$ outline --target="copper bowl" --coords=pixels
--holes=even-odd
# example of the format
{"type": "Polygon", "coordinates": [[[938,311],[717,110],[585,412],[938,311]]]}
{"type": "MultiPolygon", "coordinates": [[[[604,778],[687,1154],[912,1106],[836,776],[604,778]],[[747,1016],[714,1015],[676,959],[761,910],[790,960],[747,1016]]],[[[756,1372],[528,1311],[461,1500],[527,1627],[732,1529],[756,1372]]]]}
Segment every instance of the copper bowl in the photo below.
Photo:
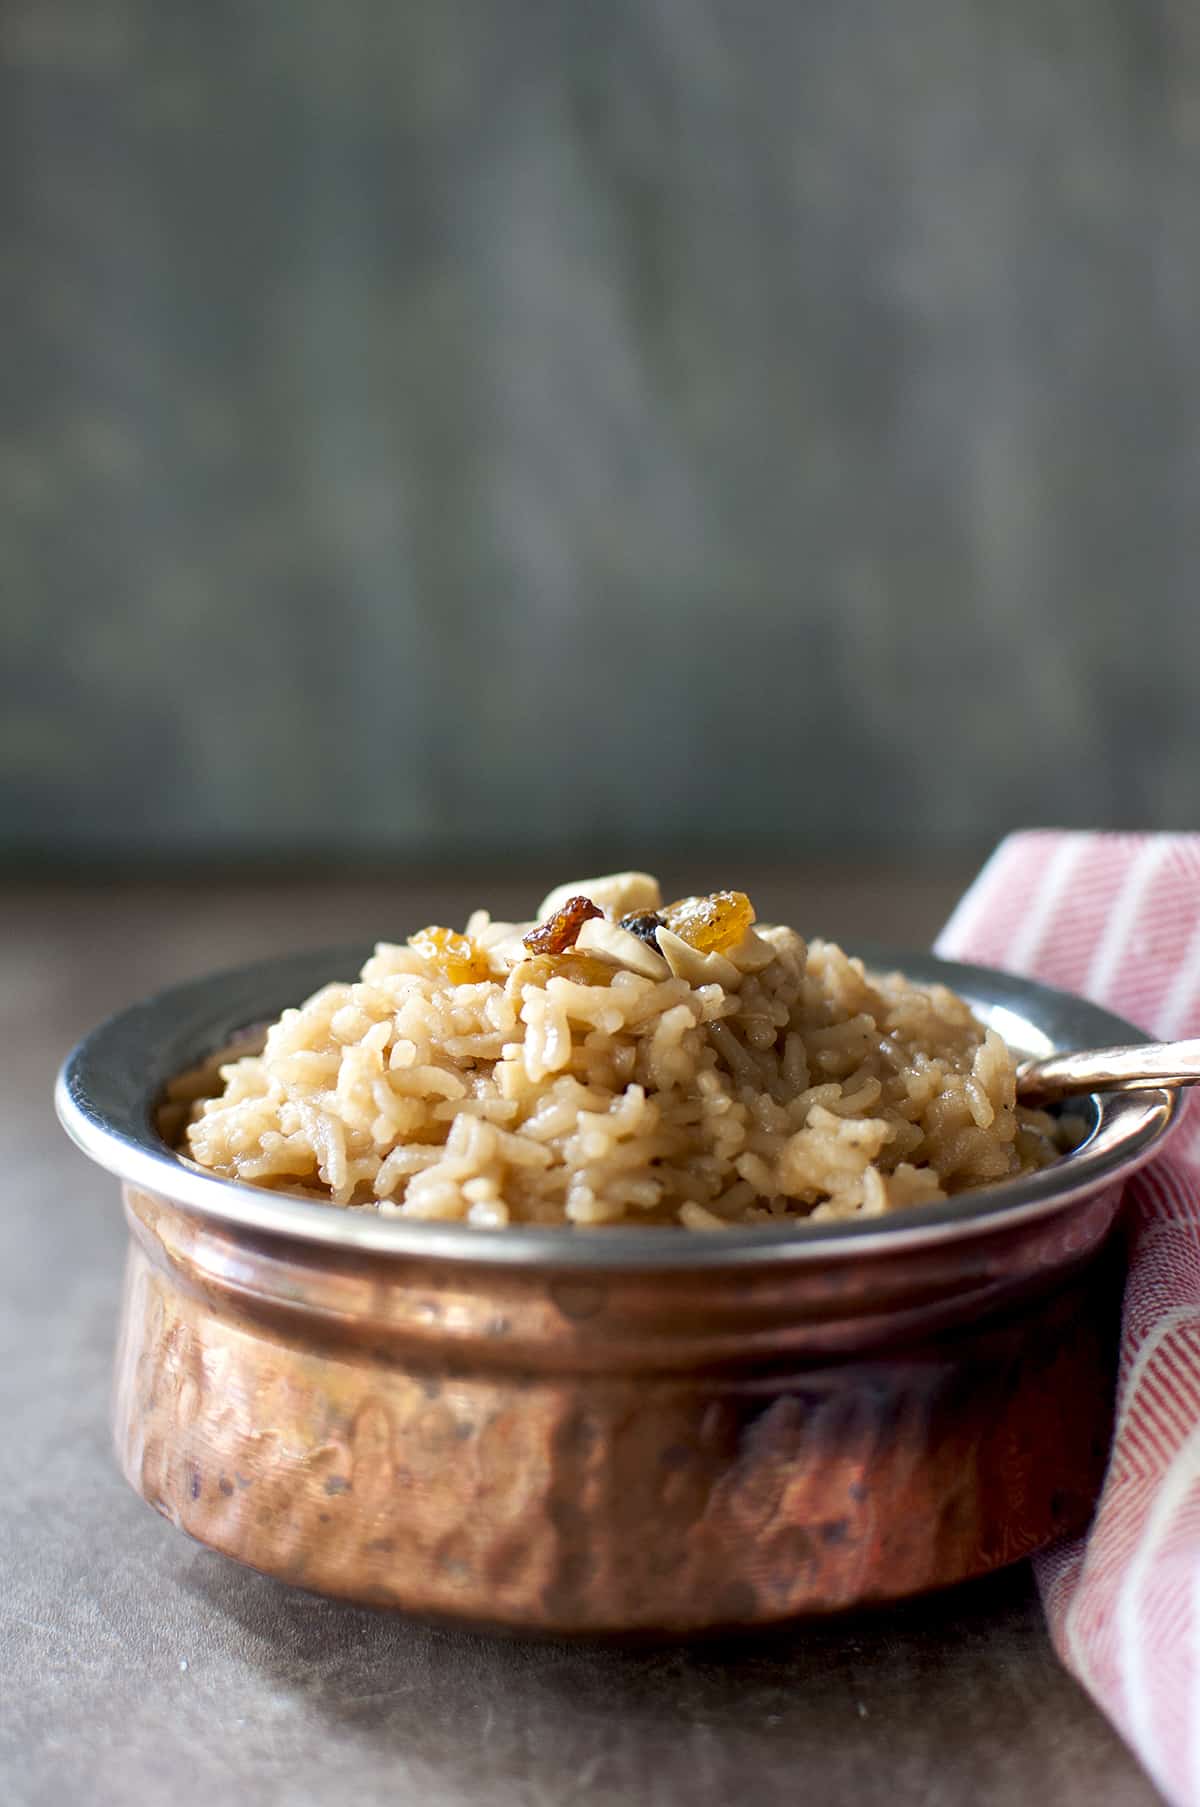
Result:
{"type": "MultiPolygon", "coordinates": [[[[109,1020],[75,1048],[58,1078],[58,1113],[79,1147],[122,1179],[131,1238],[115,1384],[115,1448],[131,1486],[178,1527],[252,1567],[320,1592],[483,1624],[544,1632],[684,1632],[767,1623],[910,1594],[998,1568],[1087,1523],[1107,1458],[1117,1326],[1113,1263],[1104,1250],[1127,1175],[1158,1148],[1176,1113],[1177,1094],[1164,1090],[1091,1099],[1084,1144],[1043,1172],[879,1221],[695,1234],[660,1228],[490,1230],[389,1219],[236,1184],[187,1166],[156,1135],[153,1110],[167,1080],[334,977],[357,973],[367,950],[357,947],[265,963],[174,988],[109,1020]]],[[[1143,1040],[1138,1031],[1099,1008],[1027,981],[914,953],[870,958],[952,985],[1022,1053],[1143,1040]]]]}

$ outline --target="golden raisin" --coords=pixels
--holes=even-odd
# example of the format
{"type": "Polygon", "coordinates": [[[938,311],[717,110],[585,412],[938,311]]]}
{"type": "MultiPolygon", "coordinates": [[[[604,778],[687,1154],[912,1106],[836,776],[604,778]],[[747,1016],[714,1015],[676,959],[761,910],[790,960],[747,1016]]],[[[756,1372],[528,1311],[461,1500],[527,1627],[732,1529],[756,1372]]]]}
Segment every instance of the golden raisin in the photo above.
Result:
{"type": "Polygon", "coordinates": [[[709,895],[681,899],[667,907],[663,914],[667,928],[702,953],[723,952],[738,945],[757,917],[747,894],[730,891],[719,891],[709,895]]]}
{"type": "Polygon", "coordinates": [[[429,926],[409,937],[408,946],[439,969],[452,984],[477,983],[490,977],[490,971],[486,957],[467,936],[440,926],[429,926]]]}
{"type": "Polygon", "coordinates": [[[553,976],[562,977],[581,985],[596,987],[610,985],[617,969],[612,964],[586,952],[571,951],[556,961],[553,968],[553,976]]]}
{"type": "Polygon", "coordinates": [[[590,919],[601,918],[604,912],[586,896],[578,895],[568,899],[559,911],[532,930],[523,938],[525,947],[533,954],[561,954],[572,948],[584,923],[590,919]]]}

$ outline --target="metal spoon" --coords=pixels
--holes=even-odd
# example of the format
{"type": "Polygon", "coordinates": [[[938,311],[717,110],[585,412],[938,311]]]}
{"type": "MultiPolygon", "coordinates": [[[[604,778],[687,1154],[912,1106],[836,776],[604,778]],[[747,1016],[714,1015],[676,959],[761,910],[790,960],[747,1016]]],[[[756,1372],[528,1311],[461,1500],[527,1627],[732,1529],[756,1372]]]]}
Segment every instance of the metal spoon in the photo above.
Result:
{"type": "Polygon", "coordinates": [[[1017,1094],[1024,1103],[1042,1103],[1065,1097],[1096,1092],[1131,1091],[1146,1088],[1200,1084],[1200,1038],[1173,1042],[1061,1052],[1040,1059],[1027,1059],[1016,1068],[1017,1094]]]}

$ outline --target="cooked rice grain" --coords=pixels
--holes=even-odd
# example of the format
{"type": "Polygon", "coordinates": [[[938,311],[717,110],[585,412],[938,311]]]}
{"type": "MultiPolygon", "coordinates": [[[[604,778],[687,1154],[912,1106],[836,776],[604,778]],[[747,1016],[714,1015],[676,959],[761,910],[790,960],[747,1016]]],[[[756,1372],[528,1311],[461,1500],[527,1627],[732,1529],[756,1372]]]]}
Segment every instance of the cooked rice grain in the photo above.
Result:
{"type": "Polygon", "coordinates": [[[185,1143],[195,1161],[226,1176],[405,1217],[468,1221],[477,1225],[659,1223],[709,1231],[729,1224],[877,1216],[1038,1167],[1057,1154],[1048,1118],[1016,1107],[1013,1056],[949,989],[870,973],[831,942],[806,943],[789,927],[752,927],[735,946],[695,948],[663,928],[655,945],[616,927],[622,911],[660,908],[655,881],[636,873],[559,889],[592,897],[607,915],[576,952],[532,956],[521,940],[532,924],[496,924],[477,911],[463,939],[427,930],[406,947],[381,943],[356,982],[329,984],[270,1028],[262,1051],[221,1067],[222,1093],[191,1105],[185,1143]]]}

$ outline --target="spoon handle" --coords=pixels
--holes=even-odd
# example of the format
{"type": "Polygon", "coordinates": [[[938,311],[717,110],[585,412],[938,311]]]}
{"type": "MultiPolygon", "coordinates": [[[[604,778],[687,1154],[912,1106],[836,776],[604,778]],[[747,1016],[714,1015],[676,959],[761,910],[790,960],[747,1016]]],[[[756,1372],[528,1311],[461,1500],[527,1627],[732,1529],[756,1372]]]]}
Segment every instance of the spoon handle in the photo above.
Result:
{"type": "Polygon", "coordinates": [[[1166,1086],[1186,1086],[1200,1083],[1200,1038],[1163,1043],[1063,1052],[1040,1059],[1028,1059],[1018,1066],[1016,1075],[1017,1093],[1023,1102],[1047,1101],[1073,1095],[1166,1086]]]}

